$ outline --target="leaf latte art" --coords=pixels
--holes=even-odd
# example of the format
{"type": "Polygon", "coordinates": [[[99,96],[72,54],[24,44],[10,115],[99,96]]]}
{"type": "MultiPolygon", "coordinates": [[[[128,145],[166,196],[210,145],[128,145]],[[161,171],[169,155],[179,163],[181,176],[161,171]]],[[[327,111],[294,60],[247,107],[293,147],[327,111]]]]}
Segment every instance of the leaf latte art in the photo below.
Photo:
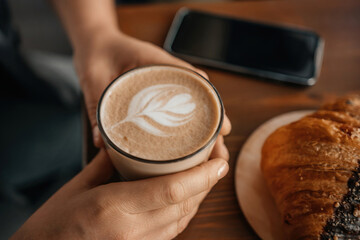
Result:
{"type": "Polygon", "coordinates": [[[150,66],[132,70],[122,75],[111,84],[104,94],[98,110],[100,123],[107,137],[106,141],[110,142],[122,151],[139,158],[159,161],[180,158],[193,153],[208,143],[214,135],[219,125],[221,116],[221,105],[216,93],[210,84],[200,76],[191,71],[175,67],[163,66],[150,66]]]}
{"type": "Polygon", "coordinates": [[[166,127],[177,127],[185,124],[193,118],[193,114],[196,108],[196,105],[190,93],[189,95],[190,90],[186,87],[176,84],[158,84],[146,88],[138,92],[132,99],[129,105],[126,118],[111,126],[111,130],[126,122],[131,122],[135,124],[143,130],[153,135],[162,137],[171,136],[171,133],[161,130],[152,124],[148,119],[150,119],[156,123],[166,127]]]}

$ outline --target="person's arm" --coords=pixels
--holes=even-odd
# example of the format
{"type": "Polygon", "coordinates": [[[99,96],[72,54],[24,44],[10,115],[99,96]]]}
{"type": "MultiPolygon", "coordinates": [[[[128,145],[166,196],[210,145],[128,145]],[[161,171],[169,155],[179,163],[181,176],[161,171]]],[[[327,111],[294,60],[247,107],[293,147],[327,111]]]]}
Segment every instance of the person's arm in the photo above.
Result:
{"type": "MultiPolygon", "coordinates": [[[[228,168],[227,162],[229,154],[223,140],[223,136],[229,134],[231,127],[229,120],[225,118],[220,134],[216,141],[209,161],[199,166],[180,173],[137,181],[106,184],[113,173],[114,169],[106,153],[102,149],[98,156],[80,173],[50,198],[41,208],[36,211],[14,235],[11,239],[155,239],[171,239],[180,233],[184,229],[195,214],[201,202],[217,181],[226,175],[228,168]]],[[[101,93],[113,78],[127,69],[145,64],[165,63],[194,68],[190,65],[170,55],[161,49],[151,44],[132,38],[121,33],[116,26],[116,21],[112,1],[108,0],[53,0],[54,5],[58,12],[70,36],[75,52],[75,61],[76,67],[84,93],[89,116],[94,128],[97,129],[95,117],[96,106],[101,93]]],[[[100,146],[100,136],[95,134],[95,143],[100,146]]]]}
{"type": "Polygon", "coordinates": [[[116,10],[114,0],[51,0],[51,1],[61,20],[67,32],[75,51],[84,43],[96,35],[102,34],[106,34],[106,32],[115,32],[119,31],[116,14],[116,10]]]}
{"type": "Polygon", "coordinates": [[[185,229],[185,228],[196,213],[200,203],[210,190],[228,171],[226,149],[219,140],[215,147],[215,158],[199,166],[183,172],[149,179],[130,182],[122,182],[105,184],[112,175],[114,169],[106,153],[103,149],[88,166],[57,192],[39,209],[38,209],[10,239],[14,240],[71,239],[146,239],[150,240],[165,239],[172,239],[185,229]]]}
{"type": "MultiPolygon", "coordinates": [[[[100,147],[102,143],[96,120],[96,109],[98,101],[105,87],[116,77],[125,71],[138,66],[152,64],[172,64],[190,68],[207,77],[206,73],[179,59],[170,55],[162,49],[150,43],[133,38],[122,33],[118,27],[114,1],[110,0],[51,0],[63,23],[72,43],[74,51],[74,60],[76,69],[80,80],[80,84],[84,93],[85,101],[93,131],[94,142],[96,146],[100,147]]],[[[230,124],[226,116],[224,121],[230,124]]]]}

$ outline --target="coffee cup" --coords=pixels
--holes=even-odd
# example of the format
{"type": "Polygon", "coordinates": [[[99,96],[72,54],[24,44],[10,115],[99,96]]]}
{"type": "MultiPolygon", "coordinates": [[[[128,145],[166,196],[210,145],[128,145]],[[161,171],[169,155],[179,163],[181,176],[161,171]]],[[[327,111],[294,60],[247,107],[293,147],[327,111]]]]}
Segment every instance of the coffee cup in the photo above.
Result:
{"type": "Polygon", "coordinates": [[[211,152],[222,125],[224,114],[223,104],[219,94],[213,85],[201,75],[187,68],[169,65],[151,65],[133,69],[122,74],[109,84],[100,98],[97,111],[97,122],[108,153],[116,169],[124,180],[133,180],[174,173],[188,169],[198,165],[207,160],[211,152]]]}

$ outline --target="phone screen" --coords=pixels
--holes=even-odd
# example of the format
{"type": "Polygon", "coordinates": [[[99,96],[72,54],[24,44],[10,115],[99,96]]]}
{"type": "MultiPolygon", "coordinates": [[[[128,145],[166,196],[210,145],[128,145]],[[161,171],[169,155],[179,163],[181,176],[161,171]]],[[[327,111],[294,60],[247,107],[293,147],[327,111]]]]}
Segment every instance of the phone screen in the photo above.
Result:
{"type": "Polygon", "coordinates": [[[263,71],[272,72],[308,79],[314,77],[316,69],[316,52],[319,42],[319,36],[313,32],[251,22],[194,11],[188,11],[184,15],[176,35],[173,40],[171,50],[175,52],[196,57],[244,67],[250,69],[259,69],[263,71]]]}

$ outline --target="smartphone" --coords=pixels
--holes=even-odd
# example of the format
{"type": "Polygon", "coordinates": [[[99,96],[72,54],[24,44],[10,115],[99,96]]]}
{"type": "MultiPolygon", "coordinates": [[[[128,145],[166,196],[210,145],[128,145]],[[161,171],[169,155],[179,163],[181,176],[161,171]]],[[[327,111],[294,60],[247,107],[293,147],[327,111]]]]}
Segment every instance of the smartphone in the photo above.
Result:
{"type": "Polygon", "coordinates": [[[204,65],[256,76],[271,79],[305,85],[311,85],[315,84],[320,70],[322,60],[324,41],[314,32],[291,27],[272,25],[239,19],[183,8],[177,12],[169,31],[164,44],[164,49],[171,53],[192,63],[204,65]]]}

